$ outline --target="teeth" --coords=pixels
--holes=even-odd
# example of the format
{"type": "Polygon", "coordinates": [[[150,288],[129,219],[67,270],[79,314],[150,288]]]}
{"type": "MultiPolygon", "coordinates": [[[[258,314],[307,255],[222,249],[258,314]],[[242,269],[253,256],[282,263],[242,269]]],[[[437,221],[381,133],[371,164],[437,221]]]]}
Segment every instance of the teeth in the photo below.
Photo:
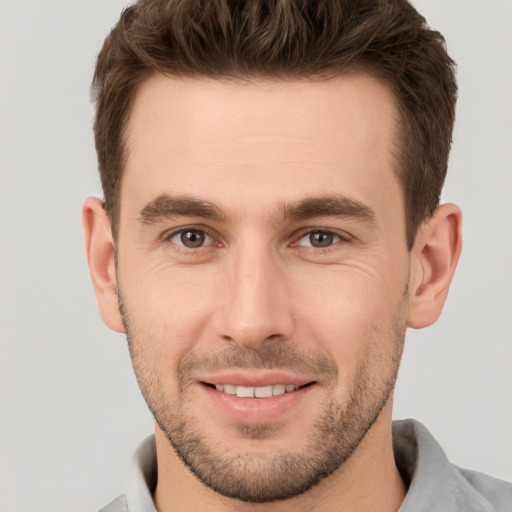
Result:
{"type": "Polygon", "coordinates": [[[281,395],[285,393],[286,387],[285,385],[276,385],[274,386],[272,391],[274,396],[279,395],[281,395]]]}
{"type": "Polygon", "coordinates": [[[254,388],[254,397],[259,398],[264,398],[271,397],[273,394],[273,386],[269,385],[271,386],[259,387],[254,388]]]}
{"type": "Polygon", "coordinates": [[[227,384],[216,384],[215,387],[218,391],[222,391],[231,395],[236,395],[241,398],[267,398],[273,396],[278,396],[295,390],[299,387],[291,384],[287,385],[282,384],[256,387],[238,386],[227,384]]]}
{"type": "Polygon", "coordinates": [[[225,384],[227,385],[223,385],[223,390],[224,392],[232,395],[236,394],[236,387],[237,386],[225,384]]]}
{"type": "Polygon", "coordinates": [[[236,395],[241,398],[254,398],[255,387],[236,386],[236,395]]]}

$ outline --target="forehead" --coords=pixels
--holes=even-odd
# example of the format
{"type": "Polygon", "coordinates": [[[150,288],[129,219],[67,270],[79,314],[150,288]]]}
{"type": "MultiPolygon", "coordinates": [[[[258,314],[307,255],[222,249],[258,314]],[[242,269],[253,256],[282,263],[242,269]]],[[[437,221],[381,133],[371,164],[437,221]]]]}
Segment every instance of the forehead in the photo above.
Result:
{"type": "Polygon", "coordinates": [[[394,157],[397,114],[392,95],[382,83],[365,75],[349,75],[322,81],[293,81],[257,80],[253,82],[201,79],[183,79],[155,76],[143,83],[136,97],[128,123],[127,138],[128,155],[122,189],[122,199],[128,187],[135,201],[146,202],[162,193],[196,195],[215,202],[235,204],[243,196],[260,204],[301,200],[303,194],[316,195],[337,192],[365,201],[372,201],[382,194],[382,187],[391,186],[400,193],[394,170],[394,157]]]}

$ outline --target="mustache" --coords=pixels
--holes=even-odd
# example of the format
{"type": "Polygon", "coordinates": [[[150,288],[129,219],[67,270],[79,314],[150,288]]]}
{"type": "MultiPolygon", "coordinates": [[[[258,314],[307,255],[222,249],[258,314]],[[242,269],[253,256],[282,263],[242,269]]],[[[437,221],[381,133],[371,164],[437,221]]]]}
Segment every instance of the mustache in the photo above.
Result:
{"type": "Polygon", "coordinates": [[[338,378],[338,370],[333,360],[324,353],[319,351],[302,352],[292,345],[288,344],[271,344],[252,350],[245,349],[237,345],[232,347],[226,348],[214,354],[204,355],[190,352],[180,360],[177,366],[177,378],[182,382],[192,375],[205,371],[221,371],[235,368],[250,369],[277,369],[291,371],[302,374],[321,375],[324,380],[336,382],[338,378]]]}

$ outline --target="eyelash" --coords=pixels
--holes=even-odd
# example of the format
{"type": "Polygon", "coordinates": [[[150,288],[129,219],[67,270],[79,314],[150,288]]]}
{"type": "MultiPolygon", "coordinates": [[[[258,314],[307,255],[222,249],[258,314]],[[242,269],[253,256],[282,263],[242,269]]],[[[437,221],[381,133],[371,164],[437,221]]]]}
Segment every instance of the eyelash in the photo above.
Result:
{"type": "Polygon", "coordinates": [[[163,242],[168,242],[172,243],[181,250],[189,252],[207,248],[213,245],[223,245],[216,241],[216,236],[209,230],[202,226],[192,226],[194,225],[180,228],[166,233],[161,237],[163,242]],[[183,245],[177,244],[171,240],[176,236],[184,233],[188,231],[200,232],[204,234],[212,239],[213,243],[205,246],[201,246],[197,248],[189,248],[183,245]]]}
{"type": "MultiPolygon", "coordinates": [[[[193,225],[180,228],[164,234],[161,238],[163,242],[169,242],[173,244],[180,250],[188,253],[203,250],[213,246],[221,247],[223,243],[216,240],[217,236],[208,229],[202,226],[195,226],[193,225]],[[176,236],[184,233],[188,231],[193,231],[202,233],[212,239],[212,243],[194,248],[186,247],[171,240],[176,236]]],[[[351,241],[352,237],[346,233],[324,228],[308,228],[293,235],[294,241],[289,245],[294,249],[301,247],[311,251],[326,253],[334,250],[335,246],[340,243],[347,243],[351,241]],[[306,245],[300,246],[299,243],[303,238],[314,233],[320,233],[326,235],[331,235],[338,239],[330,245],[325,247],[317,247],[310,245],[306,245]]]]}
{"type": "Polygon", "coordinates": [[[352,239],[352,237],[346,233],[331,229],[323,228],[308,228],[299,232],[294,237],[295,241],[290,244],[292,248],[296,249],[300,248],[320,254],[327,254],[337,249],[339,243],[349,243],[352,239]],[[312,245],[299,245],[299,242],[305,237],[313,235],[315,233],[320,233],[324,235],[331,235],[337,239],[331,245],[324,247],[316,247],[312,245]]]}

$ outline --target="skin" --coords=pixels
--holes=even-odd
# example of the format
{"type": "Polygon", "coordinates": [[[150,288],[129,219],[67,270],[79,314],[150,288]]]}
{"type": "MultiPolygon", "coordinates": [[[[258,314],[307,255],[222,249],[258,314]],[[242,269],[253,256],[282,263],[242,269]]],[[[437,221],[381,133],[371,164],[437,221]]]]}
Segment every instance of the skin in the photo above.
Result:
{"type": "MultiPolygon", "coordinates": [[[[383,84],[366,76],[344,76],[322,82],[303,81],[238,83],[202,79],[186,80],[157,76],[146,81],[139,91],[128,123],[128,157],[123,178],[116,266],[111,228],[100,202],[92,197],[84,205],[83,222],[90,269],[102,317],[110,328],[127,334],[138,381],[157,421],[155,428],[159,476],[154,498],[158,511],[226,510],[321,511],[398,510],[406,491],[394,462],[391,440],[392,393],[407,327],[422,328],[434,322],[441,312],[461,249],[461,214],[455,205],[442,205],[420,229],[412,251],[407,251],[402,189],[394,171],[397,127],[394,99],[383,84]],[[320,439],[327,448],[320,458],[338,458],[319,483],[290,498],[267,503],[250,503],[231,497],[226,489],[215,491],[215,483],[204,479],[210,463],[190,472],[191,447],[183,447],[190,438],[200,443],[214,462],[221,461],[244,483],[252,477],[266,489],[282,476],[297,454],[310,460],[320,449],[314,443],[322,434],[318,424],[342,431],[320,439]],[[288,407],[277,406],[277,413],[270,413],[264,405],[248,406],[245,416],[233,412],[233,399],[225,409],[204,382],[221,383],[230,379],[267,384],[285,380],[309,384],[288,407]],[[202,247],[183,247],[183,228],[205,238],[202,247]],[[312,247],[311,233],[318,234],[326,246],[312,247]],[[177,455],[168,438],[190,456],[177,455]]],[[[205,450],[196,457],[199,467],[205,450]]]]}

